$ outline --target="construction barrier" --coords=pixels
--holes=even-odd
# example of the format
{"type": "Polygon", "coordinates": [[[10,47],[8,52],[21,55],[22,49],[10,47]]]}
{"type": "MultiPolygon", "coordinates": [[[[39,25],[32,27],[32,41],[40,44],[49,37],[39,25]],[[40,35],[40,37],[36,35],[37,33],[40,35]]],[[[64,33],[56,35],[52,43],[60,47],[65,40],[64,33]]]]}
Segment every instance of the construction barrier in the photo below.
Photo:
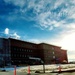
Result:
{"type": "Polygon", "coordinates": [[[60,74],[61,72],[61,66],[58,66],[58,70],[60,74]]]}
{"type": "Polygon", "coordinates": [[[28,66],[28,71],[27,75],[31,75],[30,72],[30,66],[28,66]]]}
{"type": "Polygon", "coordinates": [[[16,66],[14,66],[14,75],[16,75],[16,66]]]}

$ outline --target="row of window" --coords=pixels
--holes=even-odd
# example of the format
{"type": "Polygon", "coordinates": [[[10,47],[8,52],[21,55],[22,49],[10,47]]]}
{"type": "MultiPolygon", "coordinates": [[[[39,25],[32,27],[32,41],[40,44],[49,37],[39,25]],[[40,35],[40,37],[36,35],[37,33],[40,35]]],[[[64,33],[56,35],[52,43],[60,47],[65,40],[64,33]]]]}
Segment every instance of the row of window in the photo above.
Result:
{"type": "Polygon", "coordinates": [[[54,50],[54,47],[52,47],[52,50],[54,50]]]}
{"type": "Polygon", "coordinates": [[[10,56],[15,57],[31,57],[31,55],[27,55],[17,54],[13,54],[10,56]]]}
{"type": "Polygon", "coordinates": [[[12,50],[20,51],[23,52],[21,51],[26,52],[32,52],[32,50],[25,49],[17,48],[12,48],[12,50]]]}
{"type": "Polygon", "coordinates": [[[10,54],[0,54],[0,56],[10,56],[10,54]]]}
{"type": "Polygon", "coordinates": [[[46,51],[45,54],[48,54],[46,53],[50,54],[50,53],[54,55],[56,53],[53,51],[54,52],[46,51]]]}
{"type": "Polygon", "coordinates": [[[46,58],[50,58],[51,57],[55,58],[55,56],[46,56],[46,58]]]}
{"type": "Polygon", "coordinates": [[[52,53],[55,54],[55,52],[52,53]]]}
{"type": "Polygon", "coordinates": [[[12,62],[12,63],[16,62],[20,62],[18,63],[22,62],[26,62],[26,63],[30,61],[26,60],[22,61],[24,60],[20,61],[22,60],[15,60],[13,61],[12,62]]]}

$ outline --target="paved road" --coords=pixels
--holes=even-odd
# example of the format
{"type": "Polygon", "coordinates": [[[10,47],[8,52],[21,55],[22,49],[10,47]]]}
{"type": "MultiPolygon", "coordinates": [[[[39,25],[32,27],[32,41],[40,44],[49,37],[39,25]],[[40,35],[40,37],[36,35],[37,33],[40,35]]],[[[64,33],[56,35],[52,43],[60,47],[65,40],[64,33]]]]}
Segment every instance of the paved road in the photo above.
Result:
{"type": "MultiPolygon", "coordinates": [[[[41,73],[35,74],[37,73],[31,73],[31,75],[75,75],[75,72],[70,72],[72,73],[59,73],[61,74],[53,73],[41,73]]],[[[0,72],[0,75],[14,75],[14,72],[0,72]]],[[[21,73],[23,72],[17,72],[17,74],[15,75],[27,75],[27,73],[23,73],[25,72],[21,73]]]]}

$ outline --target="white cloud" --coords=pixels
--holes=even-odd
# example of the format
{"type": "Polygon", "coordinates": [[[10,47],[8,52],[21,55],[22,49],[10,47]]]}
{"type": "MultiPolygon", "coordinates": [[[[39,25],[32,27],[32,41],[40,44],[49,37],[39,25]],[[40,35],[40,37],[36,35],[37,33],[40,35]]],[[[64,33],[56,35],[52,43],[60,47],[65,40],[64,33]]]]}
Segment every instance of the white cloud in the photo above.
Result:
{"type": "Polygon", "coordinates": [[[46,28],[52,24],[50,24],[51,20],[49,19],[48,18],[51,13],[49,12],[45,12],[47,13],[41,13],[40,16],[39,14],[37,19],[41,26],[46,28]]]}
{"type": "Polygon", "coordinates": [[[18,0],[3,0],[7,3],[11,3],[22,8],[22,6],[23,8],[26,2],[26,0],[20,0],[22,1],[18,0]]]}
{"type": "Polygon", "coordinates": [[[53,26],[52,25],[49,29],[49,30],[53,30],[53,26]]]}
{"type": "Polygon", "coordinates": [[[20,39],[20,37],[16,32],[12,34],[11,33],[11,37],[16,39],[20,39]]]}
{"type": "MultiPolygon", "coordinates": [[[[64,23],[68,24],[68,21],[66,20],[73,19],[74,21],[75,17],[75,0],[68,0],[70,1],[64,0],[3,0],[7,3],[12,3],[12,4],[20,7],[20,9],[14,11],[14,12],[16,11],[22,14],[19,16],[20,17],[22,18],[20,19],[24,19],[29,21],[33,20],[37,22],[35,23],[39,23],[36,25],[40,25],[37,27],[40,27],[41,29],[41,27],[45,29],[45,28],[50,30],[54,30],[52,29],[57,28],[64,25],[66,24],[64,23]],[[29,13],[29,12],[31,9],[32,11],[29,13]],[[70,10],[71,8],[71,12],[70,10]],[[65,22],[62,22],[63,21],[65,22]]],[[[15,17],[16,15],[12,17],[10,17],[10,15],[8,19],[10,20],[10,18],[12,18],[11,20],[16,20],[14,19],[13,17],[15,17]]],[[[13,13],[15,14],[17,13],[15,13],[13,13]]],[[[18,18],[18,15],[17,18],[16,19],[18,18]]],[[[74,22],[75,24],[75,21],[74,22]]]]}
{"type": "Polygon", "coordinates": [[[59,6],[65,1],[63,0],[56,0],[54,7],[55,9],[59,6]],[[58,2],[57,3],[57,1],[58,1],[58,2]]]}
{"type": "Polygon", "coordinates": [[[8,35],[9,33],[9,29],[7,27],[4,31],[4,34],[8,35]]]}
{"type": "Polygon", "coordinates": [[[8,35],[5,37],[12,37],[10,38],[20,39],[20,37],[14,30],[14,33],[11,29],[9,32],[9,28],[5,28],[4,33],[4,34],[8,35]]]}
{"type": "Polygon", "coordinates": [[[70,31],[75,29],[75,23],[70,23],[72,24],[69,24],[66,26],[68,30],[69,28],[70,31]]]}
{"type": "MultiPolygon", "coordinates": [[[[38,3],[36,4],[39,6],[38,8],[40,12],[40,15],[37,10],[35,13],[39,15],[36,16],[37,20],[37,24],[38,22],[40,26],[43,27],[48,28],[46,29],[52,30],[57,27],[63,26],[64,25],[69,24],[67,20],[72,19],[74,19],[75,17],[74,18],[75,14],[75,12],[74,14],[75,10],[74,6],[75,8],[75,3],[74,3],[70,0],[68,3],[67,0],[60,0],[62,1],[58,0],[54,1],[56,2],[52,1],[51,0],[50,5],[51,3],[55,6],[51,7],[53,6],[49,6],[48,8],[45,6],[49,4],[49,0],[48,2],[45,2],[44,0],[42,1],[41,1],[43,5],[40,5],[40,7],[38,3]],[[55,12],[52,12],[52,10],[55,10],[55,12]],[[71,4],[72,2],[73,4],[74,5],[71,4]],[[70,10],[71,8],[71,12],[70,10]],[[59,2],[58,3],[58,1],[59,1],[59,2]],[[43,11],[44,11],[44,12],[43,13],[43,11]],[[58,12],[58,13],[57,14],[57,12],[58,12]],[[62,17],[62,18],[61,19],[61,17],[62,17]]],[[[33,4],[36,5],[32,7],[34,8],[35,11],[35,7],[37,5],[33,4]]],[[[74,21],[74,23],[75,23],[75,22],[74,21]]]]}

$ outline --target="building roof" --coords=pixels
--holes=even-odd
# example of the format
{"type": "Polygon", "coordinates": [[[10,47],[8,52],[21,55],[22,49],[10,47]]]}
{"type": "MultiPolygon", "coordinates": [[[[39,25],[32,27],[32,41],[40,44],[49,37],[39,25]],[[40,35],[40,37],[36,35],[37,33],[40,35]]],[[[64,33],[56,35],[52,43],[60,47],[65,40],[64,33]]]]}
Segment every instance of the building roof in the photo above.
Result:
{"type": "Polygon", "coordinates": [[[39,43],[42,44],[52,46],[61,48],[62,47],[58,46],[50,44],[44,43],[39,43]]]}
{"type": "Polygon", "coordinates": [[[22,40],[18,39],[10,38],[1,38],[4,39],[9,39],[19,41],[28,43],[36,45],[45,45],[52,46],[60,48],[62,47],[58,46],[46,43],[41,43],[37,44],[32,42],[22,40]]]}
{"type": "Polygon", "coordinates": [[[9,39],[19,41],[28,43],[38,45],[35,43],[30,42],[28,41],[20,40],[20,39],[8,38],[9,39]]]}

